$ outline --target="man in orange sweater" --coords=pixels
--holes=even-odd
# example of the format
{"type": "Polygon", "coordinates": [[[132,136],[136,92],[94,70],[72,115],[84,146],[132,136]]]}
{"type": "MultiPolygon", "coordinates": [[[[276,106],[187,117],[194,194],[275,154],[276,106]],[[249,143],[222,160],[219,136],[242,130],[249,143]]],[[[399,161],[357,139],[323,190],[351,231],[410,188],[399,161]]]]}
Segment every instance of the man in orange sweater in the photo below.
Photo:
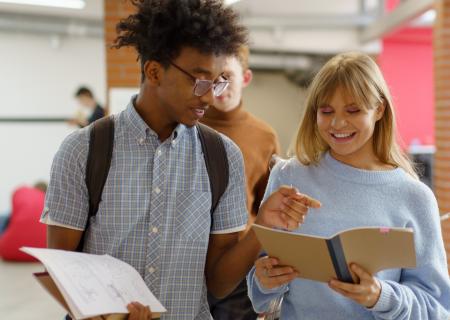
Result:
{"type": "MultiPolygon", "coordinates": [[[[269,163],[273,154],[279,153],[279,146],[276,134],[270,126],[243,109],[242,90],[249,85],[252,79],[252,72],[248,67],[248,59],[249,51],[248,47],[241,47],[238,56],[227,57],[223,75],[231,82],[223,94],[215,98],[214,105],[209,108],[201,121],[232,139],[239,147],[243,155],[246,175],[247,189],[247,206],[249,214],[249,226],[254,221],[261,201],[263,197],[269,176],[269,163]]],[[[218,301],[210,296],[209,298],[211,313],[215,320],[223,320],[227,319],[240,320],[256,319],[257,315],[253,310],[251,303],[247,295],[247,289],[245,279],[231,294],[224,299],[218,301]]]]}

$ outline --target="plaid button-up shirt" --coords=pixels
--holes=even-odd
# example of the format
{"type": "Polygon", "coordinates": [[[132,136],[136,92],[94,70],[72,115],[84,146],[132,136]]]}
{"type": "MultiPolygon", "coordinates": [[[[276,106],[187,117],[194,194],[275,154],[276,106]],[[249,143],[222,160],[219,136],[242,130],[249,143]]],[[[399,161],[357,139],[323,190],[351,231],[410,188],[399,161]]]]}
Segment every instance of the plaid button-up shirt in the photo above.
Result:
{"type": "MultiPolygon", "coordinates": [[[[244,230],[247,220],[243,160],[238,147],[229,139],[222,135],[228,158],[230,171],[229,184],[211,219],[211,195],[209,182],[197,129],[178,125],[169,139],[161,143],[156,133],[150,129],[138,114],[131,101],[127,109],[115,116],[115,128],[114,147],[110,170],[104,188],[97,215],[91,219],[84,250],[96,254],[109,254],[130,264],[137,269],[150,289],[168,310],[161,319],[211,319],[207,303],[204,271],[210,233],[228,233],[244,230]]],[[[81,230],[85,228],[88,211],[88,202],[85,173],[89,141],[89,126],[73,133],[67,137],[56,154],[52,165],[50,182],[46,198],[46,207],[40,220],[45,223],[81,230]]]]}

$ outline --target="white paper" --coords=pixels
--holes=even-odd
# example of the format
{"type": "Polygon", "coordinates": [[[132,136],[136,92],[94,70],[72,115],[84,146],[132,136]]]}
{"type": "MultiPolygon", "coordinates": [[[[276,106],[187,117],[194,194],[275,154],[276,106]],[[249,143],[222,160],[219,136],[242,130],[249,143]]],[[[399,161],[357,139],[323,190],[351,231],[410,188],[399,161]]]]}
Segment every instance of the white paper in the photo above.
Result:
{"type": "Polygon", "coordinates": [[[149,306],[152,312],[157,313],[165,312],[166,310],[150,291],[137,271],[127,263],[108,255],[99,255],[59,250],[23,247],[21,250],[35,257],[42,262],[61,292],[77,320],[98,315],[117,313],[129,313],[125,306],[133,300],[149,306]]]}

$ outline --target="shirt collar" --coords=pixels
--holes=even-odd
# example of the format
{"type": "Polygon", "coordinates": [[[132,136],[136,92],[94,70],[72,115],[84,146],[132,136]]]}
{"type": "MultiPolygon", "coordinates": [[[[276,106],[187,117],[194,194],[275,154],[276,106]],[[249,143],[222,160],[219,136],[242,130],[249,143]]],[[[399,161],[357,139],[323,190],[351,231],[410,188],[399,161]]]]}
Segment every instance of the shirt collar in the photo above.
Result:
{"type": "MultiPolygon", "coordinates": [[[[144,141],[141,139],[146,139],[150,136],[155,137],[153,138],[158,139],[158,134],[152,129],[151,129],[141,117],[136,110],[134,104],[137,95],[133,95],[125,111],[126,117],[133,136],[139,141],[144,141]]],[[[174,146],[176,145],[178,141],[182,138],[186,130],[186,126],[180,123],[179,123],[174,130],[169,138],[169,142],[174,146]]]]}
{"type": "Polygon", "coordinates": [[[186,131],[186,126],[180,123],[179,123],[172,133],[170,140],[172,147],[174,147],[183,136],[186,131]]]}

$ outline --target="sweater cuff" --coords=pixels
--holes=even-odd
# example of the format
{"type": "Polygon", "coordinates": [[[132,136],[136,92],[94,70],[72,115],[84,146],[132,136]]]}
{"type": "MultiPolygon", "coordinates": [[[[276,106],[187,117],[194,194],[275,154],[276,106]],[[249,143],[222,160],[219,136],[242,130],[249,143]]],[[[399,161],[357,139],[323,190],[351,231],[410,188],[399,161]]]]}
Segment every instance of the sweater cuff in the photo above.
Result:
{"type": "Polygon", "coordinates": [[[393,308],[392,307],[393,302],[394,292],[391,286],[385,281],[379,280],[381,287],[381,291],[380,296],[376,304],[371,308],[366,308],[369,310],[375,312],[384,312],[388,311],[393,308]]]}
{"type": "Polygon", "coordinates": [[[254,279],[257,287],[260,292],[264,294],[271,294],[275,293],[284,292],[285,289],[287,285],[281,285],[281,286],[269,289],[263,287],[260,283],[258,278],[254,273],[254,279]]]}

